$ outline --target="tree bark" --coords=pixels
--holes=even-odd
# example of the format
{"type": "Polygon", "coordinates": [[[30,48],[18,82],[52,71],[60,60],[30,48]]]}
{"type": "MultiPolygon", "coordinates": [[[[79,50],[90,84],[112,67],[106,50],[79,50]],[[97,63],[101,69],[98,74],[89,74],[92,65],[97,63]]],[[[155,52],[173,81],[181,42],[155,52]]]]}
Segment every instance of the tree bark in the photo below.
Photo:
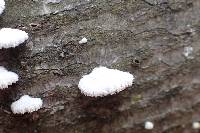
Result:
{"type": "Polygon", "coordinates": [[[200,121],[200,89],[200,43],[200,0],[56,0],[24,0],[20,1],[16,0],[6,0],[6,9],[0,20],[1,27],[10,27],[24,30],[29,33],[29,40],[25,43],[16,48],[6,49],[0,50],[0,64],[20,75],[19,82],[0,92],[0,132],[11,133],[109,133],[144,133],[148,132],[161,133],[187,133],[198,132],[198,130],[192,129],[192,121],[200,121]],[[115,95],[98,98],[85,97],[79,90],[77,85],[81,77],[86,74],[90,73],[93,68],[101,65],[110,68],[115,68],[124,71],[128,71],[136,76],[136,79],[133,86],[115,95]],[[10,109],[10,104],[24,94],[42,98],[44,102],[43,108],[36,112],[30,114],[20,115],[13,115],[10,109]],[[144,121],[152,121],[155,127],[152,131],[144,130],[144,121]],[[89,41],[85,44],[78,43],[85,36],[89,41]],[[187,47],[192,47],[194,51],[188,51],[187,47]]]}

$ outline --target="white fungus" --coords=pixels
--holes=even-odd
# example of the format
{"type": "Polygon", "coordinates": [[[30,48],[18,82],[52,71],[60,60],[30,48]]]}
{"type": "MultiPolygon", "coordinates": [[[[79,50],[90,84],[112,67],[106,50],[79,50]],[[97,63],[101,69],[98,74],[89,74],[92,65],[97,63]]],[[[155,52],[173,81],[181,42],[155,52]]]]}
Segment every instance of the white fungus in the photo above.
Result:
{"type": "Polygon", "coordinates": [[[94,68],[92,72],[90,74],[83,76],[81,80],[80,79],[79,84],[78,86],[82,93],[86,95],[86,96],[90,96],[94,97],[110,95],[117,93],[132,85],[134,78],[134,76],[128,72],[125,72],[114,69],[109,69],[105,67],[96,67],[98,68],[94,68]]]}
{"type": "Polygon", "coordinates": [[[17,29],[6,28],[2,28],[0,31],[0,49],[5,48],[15,47],[22,43],[28,39],[28,33],[27,33],[24,31],[17,29]]]}
{"type": "Polygon", "coordinates": [[[148,121],[146,121],[144,127],[146,128],[144,129],[150,130],[154,128],[154,124],[152,122],[148,121]]]}
{"type": "Polygon", "coordinates": [[[183,55],[188,59],[193,59],[195,57],[192,56],[193,48],[194,47],[188,46],[186,47],[184,47],[183,55]]]}
{"type": "Polygon", "coordinates": [[[195,129],[200,129],[200,123],[198,122],[193,122],[192,126],[194,130],[195,129]]]}
{"type": "Polygon", "coordinates": [[[13,72],[11,72],[5,69],[4,67],[0,66],[0,89],[8,88],[9,85],[13,85],[12,84],[17,82],[19,78],[17,74],[13,72]]]}
{"type": "Polygon", "coordinates": [[[79,44],[82,44],[87,43],[87,38],[83,37],[85,38],[82,38],[79,42],[79,44]]]}
{"type": "Polygon", "coordinates": [[[0,0],[0,14],[2,14],[5,8],[5,1],[4,0],[0,0]]]}
{"type": "Polygon", "coordinates": [[[23,114],[27,112],[28,113],[29,113],[39,110],[42,106],[43,102],[41,98],[33,98],[27,95],[22,96],[19,100],[18,100],[12,103],[11,105],[11,109],[14,114],[23,114]]]}

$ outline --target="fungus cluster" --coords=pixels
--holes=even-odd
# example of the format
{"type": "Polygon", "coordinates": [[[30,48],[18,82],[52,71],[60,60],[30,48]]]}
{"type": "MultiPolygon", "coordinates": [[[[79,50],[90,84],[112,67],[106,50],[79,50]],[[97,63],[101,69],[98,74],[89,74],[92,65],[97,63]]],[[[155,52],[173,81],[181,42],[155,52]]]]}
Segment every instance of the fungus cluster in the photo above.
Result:
{"type": "MultiPolygon", "coordinates": [[[[4,28],[0,30],[0,49],[5,48],[15,47],[22,43],[26,40],[28,39],[28,34],[26,32],[16,29],[4,28]]],[[[18,75],[15,73],[7,70],[2,66],[0,66],[0,89],[8,88],[9,85],[13,85],[12,84],[17,82],[18,80],[18,75]]]]}
{"type": "MultiPolygon", "coordinates": [[[[9,48],[13,48],[25,42],[28,38],[28,33],[27,33],[24,31],[17,29],[7,28],[4,28],[0,29],[0,49],[9,48]]],[[[42,107],[42,100],[39,98],[33,98],[27,95],[24,95],[18,100],[12,103],[11,108],[14,114],[23,114],[27,112],[30,113],[34,111],[36,111],[42,107]]],[[[5,68],[2,66],[0,66],[0,88],[1,90],[6,88],[10,85],[17,82],[19,78],[19,77],[16,73],[9,71],[5,68]]],[[[5,8],[5,2],[4,0],[0,0],[0,13],[1,15],[5,8]]]]}
{"type": "MultiPolygon", "coordinates": [[[[89,74],[82,77],[79,82],[78,87],[80,88],[81,92],[87,96],[97,97],[99,96],[101,97],[114,94],[119,92],[132,85],[132,84],[134,80],[134,76],[128,72],[118,71],[120,70],[115,69],[111,69],[104,67],[97,67],[89,74]]],[[[25,42],[28,38],[28,34],[24,31],[17,29],[7,28],[3,28],[1,29],[0,30],[0,49],[9,48],[13,48],[25,42]]],[[[30,113],[34,111],[36,111],[41,108],[43,103],[41,98],[33,98],[27,95],[23,95],[20,99],[16,101],[11,104],[11,109],[14,114],[19,114],[30,113]]],[[[0,66],[0,89],[8,88],[8,86],[13,84],[17,82],[19,78],[17,74],[13,72],[11,72],[7,70],[2,66],[0,66]]],[[[0,14],[2,13],[5,7],[5,3],[4,0],[0,0],[0,14]]],[[[79,42],[79,44],[82,44],[87,43],[87,38],[83,37],[79,42]]]]}
{"type": "Polygon", "coordinates": [[[18,29],[6,28],[2,28],[0,31],[0,49],[4,48],[8,48],[15,47],[24,42],[28,39],[28,33],[27,33],[24,31],[18,29]]]}
{"type": "Polygon", "coordinates": [[[36,111],[42,107],[42,103],[43,103],[41,99],[42,98],[33,98],[27,95],[22,96],[19,100],[18,100],[12,103],[11,105],[11,109],[14,114],[23,114],[27,112],[30,113],[36,111]]]}
{"type": "MultiPolygon", "coordinates": [[[[7,48],[13,48],[25,42],[28,38],[28,33],[27,33],[24,31],[17,29],[7,28],[4,28],[0,29],[0,49],[7,48]]],[[[0,89],[3,89],[8,88],[9,85],[13,85],[12,84],[17,82],[19,78],[17,74],[13,72],[7,70],[2,66],[0,66],[0,89]]],[[[5,9],[5,4],[4,0],[0,0],[0,1],[0,13],[1,11],[3,12],[4,9],[1,7],[4,7],[5,9]]]]}
{"type": "MultiPolygon", "coordinates": [[[[4,28],[2,32],[2,30],[0,30],[0,49],[5,48],[15,47],[22,43],[26,40],[28,39],[28,37],[27,32],[25,35],[25,32],[20,30],[14,29],[10,30],[10,28],[4,28]],[[3,31],[8,32],[7,29],[9,29],[10,33],[11,37],[8,33],[6,33],[7,37],[4,36],[6,35],[2,33],[3,31]],[[22,33],[24,34],[23,40],[22,42],[22,38],[21,35],[18,35],[22,33]],[[16,32],[11,32],[14,30],[16,32]],[[10,42],[8,38],[10,37],[10,38],[10,42]]],[[[17,82],[18,80],[18,75],[15,73],[7,70],[2,66],[0,66],[0,89],[3,89],[8,88],[9,85],[13,85],[12,84],[17,82]]]]}
{"type": "Polygon", "coordinates": [[[0,66],[0,89],[8,88],[9,85],[13,85],[12,84],[17,82],[19,77],[18,76],[16,73],[12,72],[9,71],[4,68],[5,67],[0,66]]]}
{"type": "Polygon", "coordinates": [[[104,67],[96,67],[98,68],[94,68],[92,72],[89,74],[82,77],[82,79],[80,79],[79,84],[78,86],[82,93],[86,95],[86,96],[90,96],[94,97],[110,95],[117,93],[132,85],[134,78],[134,76],[128,72],[118,71],[120,70],[115,69],[111,69],[104,67]]]}
{"type": "MultiPolygon", "coordinates": [[[[132,74],[128,72],[124,72],[116,69],[111,69],[104,67],[100,66],[102,67],[97,67],[93,69],[93,71],[89,74],[83,76],[80,80],[78,86],[82,93],[87,96],[96,97],[100,96],[101,97],[109,95],[112,95],[121,91],[132,85],[133,82],[135,78],[132,74]]],[[[17,29],[7,28],[3,28],[1,29],[0,30],[0,49],[7,48],[13,48],[25,42],[28,38],[28,34],[24,31],[17,29]]],[[[43,102],[41,98],[34,98],[28,95],[23,95],[21,98],[11,104],[11,109],[14,114],[18,114],[31,113],[38,110],[42,107],[43,102]]],[[[15,73],[7,70],[7,69],[2,66],[0,66],[0,89],[4,89],[11,85],[19,80],[19,76],[15,73]]],[[[193,51],[192,47],[186,47],[185,46],[183,55],[189,59],[190,59],[194,58],[191,55],[193,51]]],[[[144,124],[144,128],[147,130],[152,130],[154,127],[154,123],[150,121],[146,121],[144,124]]],[[[5,8],[5,4],[4,0],[0,0],[0,13],[1,15],[5,8]]],[[[192,125],[193,129],[200,129],[200,122],[195,121],[192,125]]],[[[87,43],[87,40],[84,36],[79,42],[79,44],[83,44],[87,43]]],[[[49,0],[48,2],[56,3],[62,1],[60,0],[49,0]]]]}

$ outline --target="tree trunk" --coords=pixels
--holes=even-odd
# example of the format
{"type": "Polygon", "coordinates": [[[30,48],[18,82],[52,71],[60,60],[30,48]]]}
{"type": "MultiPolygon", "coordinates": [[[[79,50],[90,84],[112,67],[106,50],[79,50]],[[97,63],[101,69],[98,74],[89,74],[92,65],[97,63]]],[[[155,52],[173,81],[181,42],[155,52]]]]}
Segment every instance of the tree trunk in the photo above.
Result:
{"type": "Polygon", "coordinates": [[[14,85],[0,92],[0,132],[5,133],[120,133],[191,133],[199,131],[192,129],[192,121],[200,121],[200,89],[200,1],[198,0],[56,0],[6,0],[6,9],[0,19],[1,27],[10,27],[24,30],[29,33],[29,40],[25,43],[16,48],[6,49],[0,50],[0,64],[20,75],[20,80],[14,85]],[[81,77],[86,74],[90,73],[93,68],[101,65],[110,68],[114,68],[134,74],[136,78],[133,86],[115,95],[98,98],[85,97],[79,90],[77,85],[81,77]],[[13,115],[10,109],[10,104],[24,94],[42,98],[44,102],[43,108],[36,112],[30,114],[20,115],[13,115]],[[144,129],[144,121],[152,121],[154,124],[154,129],[150,131],[144,129]],[[89,41],[85,44],[77,43],[85,36],[89,41]]]}

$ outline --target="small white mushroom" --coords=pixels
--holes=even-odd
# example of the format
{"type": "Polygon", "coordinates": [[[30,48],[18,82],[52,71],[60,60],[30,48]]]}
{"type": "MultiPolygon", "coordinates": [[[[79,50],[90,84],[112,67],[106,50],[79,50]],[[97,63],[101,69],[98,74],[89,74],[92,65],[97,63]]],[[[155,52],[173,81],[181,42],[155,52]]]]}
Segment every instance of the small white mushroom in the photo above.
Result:
{"type": "Polygon", "coordinates": [[[154,128],[154,124],[152,122],[148,121],[146,121],[144,127],[146,128],[144,129],[151,130],[154,128]]]}
{"type": "Polygon", "coordinates": [[[83,37],[85,38],[82,38],[79,42],[79,44],[82,44],[87,43],[87,38],[83,37]]]}
{"type": "Polygon", "coordinates": [[[0,14],[2,14],[5,8],[5,1],[4,0],[0,0],[0,14]]]}
{"type": "Polygon", "coordinates": [[[200,123],[198,122],[193,122],[192,126],[194,130],[195,129],[200,129],[200,123]]]}
{"type": "Polygon", "coordinates": [[[94,68],[92,72],[89,74],[82,77],[82,79],[80,79],[79,84],[78,86],[82,93],[86,95],[86,96],[90,96],[94,97],[110,95],[117,93],[132,85],[134,78],[134,76],[128,72],[125,72],[114,69],[109,69],[105,67],[96,67],[98,68],[94,68]]]}
{"type": "Polygon", "coordinates": [[[6,28],[2,28],[0,31],[0,49],[5,48],[15,47],[22,43],[28,39],[28,33],[27,33],[24,31],[17,29],[6,28]]]}
{"type": "Polygon", "coordinates": [[[194,57],[192,55],[193,51],[193,47],[189,46],[185,47],[184,48],[183,55],[188,59],[193,59],[194,57]]]}
{"type": "Polygon", "coordinates": [[[33,98],[27,95],[22,96],[19,100],[18,100],[12,103],[11,105],[11,109],[14,114],[23,114],[27,112],[28,113],[29,113],[39,110],[42,106],[43,102],[41,98],[33,98]]]}
{"type": "Polygon", "coordinates": [[[0,66],[0,89],[8,88],[9,85],[13,85],[12,84],[17,82],[19,78],[17,74],[13,72],[11,72],[5,69],[4,67],[0,66]]]}

